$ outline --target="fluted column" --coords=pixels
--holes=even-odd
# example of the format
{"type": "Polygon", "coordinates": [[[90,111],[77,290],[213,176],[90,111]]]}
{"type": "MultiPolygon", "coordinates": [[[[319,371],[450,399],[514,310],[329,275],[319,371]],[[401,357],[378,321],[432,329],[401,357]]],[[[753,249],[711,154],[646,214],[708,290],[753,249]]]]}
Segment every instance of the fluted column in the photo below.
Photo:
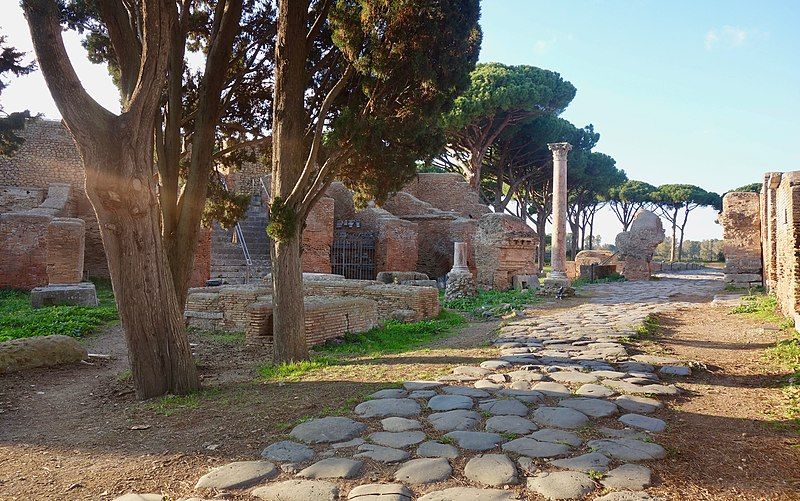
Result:
{"type": "Polygon", "coordinates": [[[566,225],[567,203],[567,156],[572,147],[570,143],[549,143],[548,148],[553,152],[553,197],[552,204],[553,218],[551,262],[552,270],[548,275],[547,280],[551,283],[561,283],[565,285],[569,283],[566,272],[566,225]]]}

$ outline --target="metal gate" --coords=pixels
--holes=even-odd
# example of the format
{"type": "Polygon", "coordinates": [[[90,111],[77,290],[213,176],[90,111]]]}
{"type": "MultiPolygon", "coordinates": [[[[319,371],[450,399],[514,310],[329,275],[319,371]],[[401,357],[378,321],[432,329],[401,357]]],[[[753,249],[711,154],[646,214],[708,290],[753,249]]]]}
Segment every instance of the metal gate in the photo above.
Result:
{"type": "Polygon", "coordinates": [[[375,259],[376,234],[371,232],[363,232],[359,221],[346,220],[336,222],[335,227],[333,244],[331,248],[331,261],[332,273],[342,275],[348,279],[363,279],[374,280],[376,276],[375,259]]]}

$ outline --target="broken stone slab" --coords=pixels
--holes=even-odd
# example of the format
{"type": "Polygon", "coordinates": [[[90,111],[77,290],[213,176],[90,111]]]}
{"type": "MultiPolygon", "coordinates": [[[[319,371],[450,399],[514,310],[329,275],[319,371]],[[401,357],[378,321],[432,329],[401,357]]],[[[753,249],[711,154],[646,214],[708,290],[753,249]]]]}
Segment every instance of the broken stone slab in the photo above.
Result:
{"type": "Polygon", "coordinates": [[[568,445],[572,447],[579,447],[583,442],[581,438],[576,433],[568,431],[549,428],[544,428],[532,433],[528,435],[528,438],[532,438],[538,441],[562,444],[568,445]]]}
{"type": "Polygon", "coordinates": [[[420,443],[426,439],[426,434],[421,431],[406,431],[404,432],[376,432],[369,435],[369,439],[374,443],[382,446],[400,449],[420,443]]]}
{"type": "Polygon", "coordinates": [[[371,400],[358,404],[355,408],[355,413],[361,417],[365,418],[384,417],[394,416],[397,417],[414,417],[419,415],[421,411],[420,405],[414,400],[407,398],[385,398],[381,399],[371,400]]]}
{"type": "Polygon", "coordinates": [[[575,371],[557,371],[549,374],[550,378],[557,382],[563,383],[580,384],[593,383],[597,381],[597,377],[587,373],[575,371]]]}
{"type": "Polygon", "coordinates": [[[539,392],[548,397],[567,397],[571,395],[570,391],[564,384],[553,382],[539,382],[532,386],[532,390],[539,392]]]}
{"type": "Polygon", "coordinates": [[[405,389],[410,391],[423,390],[433,390],[442,386],[443,386],[443,383],[436,381],[407,381],[403,383],[405,389]]]}
{"type": "Polygon", "coordinates": [[[446,489],[437,491],[433,491],[419,498],[418,501],[512,501],[516,497],[513,492],[496,489],[483,489],[467,487],[453,487],[446,489]]]}
{"type": "Polygon", "coordinates": [[[559,402],[559,406],[573,409],[591,417],[605,417],[617,414],[618,410],[617,406],[612,402],[594,398],[576,398],[564,399],[559,402]]]}
{"type": "Polygon", "coordinates": [[[596,384],[584,384],[575,391],[576,395],[586,397],[600,398],[604,398],[609,397],[615,394],[613,390],[604,386],[596,384]]]}
{"type": "Polygon", "coordinates": [[[474,430],[482,418],[477,412],[469,410],[454,410],[445,412],[430,414],[427,418],[436,431],[467,431],[474,430]]]}
{"type": "Polygon", "coordinates": [[[413,497],[412,491],[402,484],[366,484],[355,487],[351,489],[348,495],[348,501],[412,501],[413,497]]]}
{"type": "Polygon", "coordinates": [[[659,373],[667,375],[680,376],[687,376],[691,375],[691,368],[684,366],[666,365],[659,369],[659,373]]]}
{"type": "Polygon", "coordinates": [[[242,461],[230,463],[212,470],[208,473],[202,476],[195,485],[195,489],[215,489],[219,490],[238,489],[242,489],[250,487],[269,479],[276,477],[279,473],[277,469],[273,463],[265,461],[242,461]]]}
{"type": "Polygon", "coordinates": [[[504,388],[504,385],[500,383],[496,383],[486,379],[482,379],[474,383],[474,387],[477,389],[494,390],[499,390],[504,388]]]}
{"type": "Polygon", "coordinates": [[[334,443],[330,445],[334,449],[341,449],[357,447],[365,443],[365,441],[361,438],[357,438],[344,442],[334,443]]]}
{"type": "Polygon", "coordinates": [[[503,415],[501,416],[494,416],[488,419],[485,425],[485,429],[489,432],[506,433],[513,433],[522,435],[533,432],[538,429],[538,426],[531,421],[520,416],[508,415],[503,415]]]}
{"type": "Polygon", "coordinates": [[[544,458],[560,456],[569,452],[570,446],[560,443],[555,443],[540,441],[526,437],[516,439],[512,440],[502,445],[502,450],[508,452],[518,454],[532,458],[544,458]]]}
{"type": "Polygon", "coordinates": [[[459,386],[447,386],[440,389],[443,393],[453,395],[460,395],[475,398],[488,398],[491,394],[487,392],[476,388],[472,388],[459,386]]]}
{"type": "Polygon", "coordinates": [[[663,420],[637,414],[630,413],[624,415],[619,418],[619,421],[629,426],[646,430],[655,433],[660,433],[666,428],[666,424],[663,420]]]}
{"type": "Polygon", "coordinates": [[[435,390],[416,390],[411,392],[408,396],[408,398],[413,399],[428,399],[438,394],[435,390]]]}
{"type": "Polygon", "coordinates": [[[511,388],[498,391],[497,396],[510,397],[525,403],[534,403],[542,401],[544,399],[544,395],[536,391],[525,389],[517,389],[511,388]]]}
{"type": "Polygon", "coordinates": [[[494,433],[470,431],[453,431],[446,434],[445,437],[454,440],[459,447],[463,449],[477,451],[483,451],[492,449],[502,442],[502,437],[498,434],[494,433]]]}
{"type": "Polygon", "coordinates": [[[587,443],[588,447],[594,451],[600,452],[620,461],[631,462],[645,461],[666,458],[666,452],[663,447],[657,444],[626,438],[620,438],[618,439],[608,439],[592,440],[587,443]]]}
{"type": "Polygon", "coordinates": [[[411,460],[403,464],[397,471],[394,476],[395,480],[414,485],[425,484],[443,481],[449,478],[452,473],[452,468],[446,458],[422,458],[411,460]]]}
{"type": "Polygon", "coordinates": [[[528,407],[523,403],[515,399],[493,399],[480,402],[479,407],[484,411],[494,415],[507,415],[526,416],[529,411],[528,407]]]}
{"type": "Polygon", "coordinates": [[[301,463],[311,459],[315,454],[314,450],[305,445],[290,441],[282,441],[270,445],[262,451],[261,456],[272,461],[282,462],[301,463]]]}
{"type": "Polygon", "coordinates": [[[33,308],[64,305],[96,307],[99,304],[97,298],[95,285],[90,282],[83,282],[74,284],[52,284],[32,289],[30,294],[31,304],[33,308]]]}
{"type": "Polygon", "coordinates": [[[372,444],[363,444],[356,450],[361,451],[352,456],[355,458],[360,458],[365,457],[379,462],[388,463],[394,463],[407,460],[410,456],[409,452],[403,450],[372,444]]]}
{"type": "Polygon", "coordinates": [[[497,370],[506,368],[511,367],[512,364],[510,362],[503,360],[489,360],[481,363],[479,367],[486,369],[497,370]]]}
{"type": "Polygon", "coordinates": [[[645,466],[634,464],[624,464],[609,471],[601,481],[603,486],[610,489],[621,490],[639,491],[644,489],[651,484],[651,470],[645,466]]]}
{"type": "Polygon", "coordinates": [[[40,367],[49,367],[80,362],[88,357],[88,351],[75,338],[62,335],[50,335],[16,339],[0,343],[0,373],[13,372],[40,367]]]}
{"type": "Polygon", "coordinates": [[[575,499],[581,499],[593,491],[596,486],[589,476],[583,473],[568,471],[566,472],[541,472],[527,479],[527,488],[538,493],[547,499],[552,500],[575,499]]]}
{"type": "Polygon", "coordinates": [[[296,476],[315,479],[353,478],[357,477],[363,465],[364,462],[345,458],[332,457],[317,462],[300,471],[296,476]]]}
{"type": "Polygon", "coordinates": [[[251,495],[266,501],[335,501],[338,499],[339,489],[335,484],[325,481],[319,480],[288,480],[281,482],[272,484],[262,487],[257,488],[251,491],[251,495]]]}
{"type": "Polygon", "coordinates": [[[469,479],[477,483],[492,487],[514,484],[518,483],[516,466],[505,454],[486,454],[473,457],[467,463],[464,469],[464,475],[469,479]]]}
{"type": "Polygon", "coordinates": [[[357,437],[367,428],[366,424],[358,422],[348,418],[331,416],[305,422],[298,425],[290,432],[290,436],[305,443],[330,443],[346,441],[357,437]]]}

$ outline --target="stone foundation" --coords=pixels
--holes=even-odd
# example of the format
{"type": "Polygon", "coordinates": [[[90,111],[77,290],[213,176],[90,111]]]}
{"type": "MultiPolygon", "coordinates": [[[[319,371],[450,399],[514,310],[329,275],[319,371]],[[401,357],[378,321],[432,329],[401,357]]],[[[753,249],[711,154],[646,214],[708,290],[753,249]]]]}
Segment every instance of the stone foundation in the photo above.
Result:
{"type": "Polygon", "coordinates": [[[84,283],[61,284],[52,284],[45,286],[32,289],[30,298],[33,308],[64,305],[75,306],[88,306],[93,307],[98,306],[95,285],[90,282],[82,282],[84,283]]]}
{"type": "Polygon", "coordinates": [[[477,294],[477,289],[475,280],[471,273],[467,272],[450,272],[447,277],[446,289],[445,294],[445,299],[448,301],[459,299],[463,299],[475,297],[477,294]]]}

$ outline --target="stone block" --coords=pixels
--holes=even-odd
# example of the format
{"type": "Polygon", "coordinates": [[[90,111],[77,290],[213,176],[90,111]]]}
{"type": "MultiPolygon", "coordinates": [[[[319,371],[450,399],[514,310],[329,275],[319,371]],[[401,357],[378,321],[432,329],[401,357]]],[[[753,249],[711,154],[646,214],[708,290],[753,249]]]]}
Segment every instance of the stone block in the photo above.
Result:
{"type": "Polygon", "coordinates": [[[90,282],[84,282],[72,284],[51,284],[46,286],[34,288],[31,292],[31,303],[34,308],[63,305],[80,306],[98,306],[95,285],[90,282]]]}
{"type": "Polygon", "coordinates": [[[47,240],[47,272],[49,284],[76,284],[81,282],[83,275],[85,244],[85,223],[82,219],[74,218],[54,218],[49,222],[47,240]]]}
{"type": "Polygon", "coordinates": [[[412,271],[382,271],[377,274],[376,281],[389,284],[394,283],[400,283],[404,281],[410,281],[427,280],[430,278],[424,273],[412,271]]]}
{"type": "Polygon", "coordinates": [[[762,274],[756,274],[734,273],[735,274],[726,273],[724,276],[724,281],[727,283],[751,283],[755,282],[762,283],[762,274]]]}
{"type": "Polygon", "coordinates": [[[460,299],[474,297],[477,295],[475,280],[470,272],[450,272],[447,277],[447,282],[445,296],[446,300],[450,301],[456,299],[460,299]]]}
{"type": "Polygon", "coordinates": [[[539,287],[539,279],[538,275],[532,274],[527,274],[523,275],[514,275],[512,278],[512,284],[514,289],[518,291],[529,290],[537,290],[539,287]]]}
{"type": "Polygon", "coordinates": [[[88,357],[87,351],[75,338],[61,335],[33,337],[13,340],[0,343],[0,373],[12,372],[39,367],[47,367],[78,362],[88,357]]]}
{"type": "Polygon", "coordinates": [[[439,283],[435,280],[403,280],[398,283],[401,285],[405,285],[419,287],[432,287],[437,288],[439,283]]]}

